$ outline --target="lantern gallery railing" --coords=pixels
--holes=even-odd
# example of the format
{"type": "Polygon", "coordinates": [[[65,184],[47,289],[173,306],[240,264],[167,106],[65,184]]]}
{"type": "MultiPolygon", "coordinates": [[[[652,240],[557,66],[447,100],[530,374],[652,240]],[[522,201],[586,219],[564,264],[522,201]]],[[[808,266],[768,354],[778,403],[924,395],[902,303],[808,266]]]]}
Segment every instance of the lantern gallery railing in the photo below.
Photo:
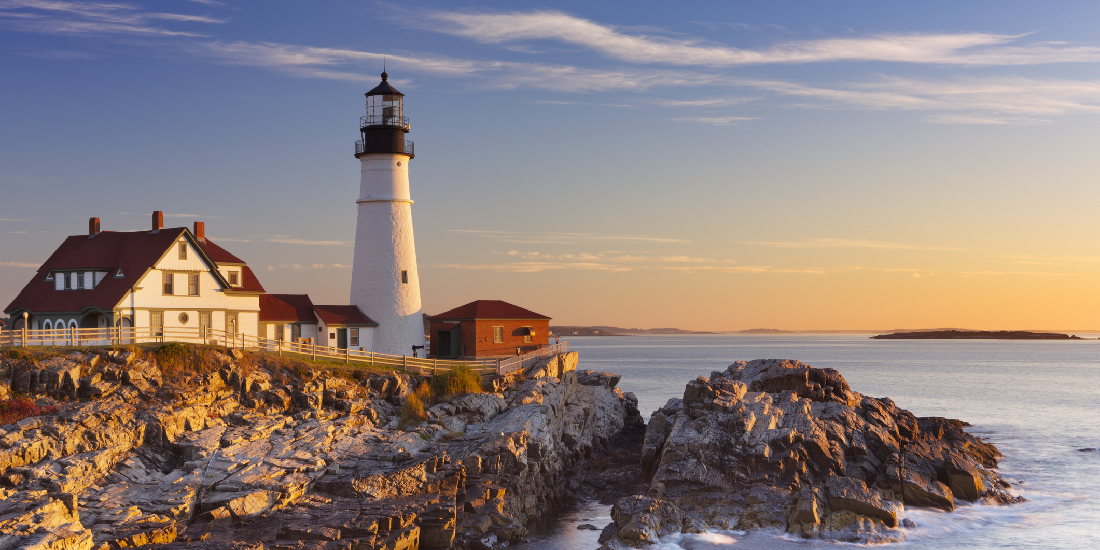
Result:
{"type": "Polygon", "coordinates": [[[404,116],[400,117],[380,115],[376,114],[369,114],[361,117],[361,128],[365,128],[371,126],[381,126],[401,128],[406,131],[410,130],[409,118],[404,116]]]}
{"type": "Polygon", "coordinates": [[[123,345],[160,342],[178,342],[213,345],[283,354],[290,353],[317,358],[341,360],[346,363],[359,362],[382,367],[397,368],[427,376],[450,371],[460,365],[482,374],[507,374],[521,370],[545,358],[570,351],[568,341],[557,343],[526,354],[500,359],[467,360],[427,359],[321,346],[302,341],[292,342],[268,339],[204,327],[189,328],[177,327],[139,327],[83,328],[72,327],[63,329],[39,330],[16,329],[12,330],[0,330],[0,346],[94,346],[123,345]]]}
{"type": "Polygon", "coordinates": [[[367,153],[390,153],[407,154],[410,158],[415,156],[414,151],[414,141],[397,139],[384,139],[372,138],[374,139],[360,140],[356,141],[355,146],[355,155],[367,153]]]}

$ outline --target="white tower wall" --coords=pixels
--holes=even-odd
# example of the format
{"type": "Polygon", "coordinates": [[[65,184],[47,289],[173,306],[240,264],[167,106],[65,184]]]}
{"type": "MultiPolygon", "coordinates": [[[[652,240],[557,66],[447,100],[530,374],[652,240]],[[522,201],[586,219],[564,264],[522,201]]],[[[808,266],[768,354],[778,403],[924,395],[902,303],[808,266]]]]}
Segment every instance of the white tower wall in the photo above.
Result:
{"type": "Polygon", "coordinates": [[[411,345],[423,346],[425,342],[412,222],[408,172],[409,157],[401,154],[372,153],[361,155],[361,179],[350,301],[378,323],[373,340],[373,351],[397,355],[411,355],[411,345]],[[407,272],[407,283],[402,282],[402,271],[407,272]]]}

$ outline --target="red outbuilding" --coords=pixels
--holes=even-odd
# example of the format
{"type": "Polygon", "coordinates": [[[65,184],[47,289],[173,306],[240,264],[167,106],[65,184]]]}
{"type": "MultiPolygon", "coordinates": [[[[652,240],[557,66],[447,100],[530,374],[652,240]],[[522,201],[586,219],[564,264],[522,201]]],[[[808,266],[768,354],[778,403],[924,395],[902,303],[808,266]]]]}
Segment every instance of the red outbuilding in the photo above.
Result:
{"type": "Polygon", "coordinates": [[[500,300],[478,300],[429,318],[430,357],[447,358],[500,356],[531,352],[549,344],[549,326],[551,318],[500,300]]]}

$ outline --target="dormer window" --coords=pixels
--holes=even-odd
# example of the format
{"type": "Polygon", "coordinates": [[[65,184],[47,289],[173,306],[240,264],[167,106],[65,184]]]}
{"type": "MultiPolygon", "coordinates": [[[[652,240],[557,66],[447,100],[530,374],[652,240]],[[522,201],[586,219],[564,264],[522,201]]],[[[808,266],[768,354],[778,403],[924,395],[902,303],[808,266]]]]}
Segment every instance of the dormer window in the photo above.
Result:
{"type": "Polygon", "coordinates": [[[120,267],[116,272],[113,277],[116,278],[123,278],[124,276],[123,272],[122,271],[120,267]]]}
{"type": "Polygon", "coordinates": [[[178,244],[179,254],[179,260],[187,260],[187,242],[181,242],[178,244]]]}
{"type": "Polygon", "coordinates": [[[239,286],[239,272],[235,271],[229,271],[228,274],[229,284],[232,286],[239,286]]]}
{"type": "Polygon", "coordinates": [[[54,278],[55,286],[55,290],[65,290],[67,277],[64,273],[57,273],[54,278]]]}

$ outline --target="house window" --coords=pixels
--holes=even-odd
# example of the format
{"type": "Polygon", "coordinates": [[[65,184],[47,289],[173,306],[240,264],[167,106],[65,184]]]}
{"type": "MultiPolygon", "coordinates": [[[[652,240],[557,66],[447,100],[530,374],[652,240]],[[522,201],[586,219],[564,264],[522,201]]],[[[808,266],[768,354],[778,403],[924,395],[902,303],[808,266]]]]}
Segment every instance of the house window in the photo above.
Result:
{"type": "Polygon", "coordinates": [[[208,328],[212,326],[211,321],[211,312],[199,312],[199,324],[200,328],[208,328]]]}
{"type": "Polygon", "coordinates": [[[199,274],[188,274],[188,296],[199,296],[199,274]]]}
{"type": "Polygon", "coordinates": [[[159,337],[163,335],[163,312],[150,312],[150,326],[152,329],[154,336],[159,337]]]}
{"type": "Polygon", "coordinates": [[[83,275],[83,284],[82,288],[87,289],[91,289],[95,287],[94,282],[95,272],[84,272],[83,275]]]}
{"type": "Polygon", "coordinates": [[[66,279],[66,290],[71,290],[77,288],[77,273],[69,273],[66,279]]]}
{"type": "Polygon", "coordinates": [[[162,272],[163,282],[163,295],[174,295],[174,273],[168,273],[162,272]]]}
{"type": "Polygon", "coordinates": [[[235,271],[231,271],[228,273],[229,277],[229,284],[232,286],[239,286],[239,272],[235,271]]]}
{"type": "Polygon", "coordinates": [[[408,273],[406,270],[402,270],[401,273],[401,281],[404,285],[408,283],[408,273]]]}
{"type": "Polygon", "coordinates": [[[523,339],[523,343],[531,343],[533,340],[532,334],[533,330],[532,327],[524,327],[523,332],[524,332],[523,339]]]}
{"type": "Polygon", "coordinates": [[[493,326],[493,343],[503,343],[504,326],[493,326]]]}
{"type": "Polygon", "coordinates": [[[348,328],[349,341],[349,345],[355,347],[359,347],[359,329],[355,328],[348,328]]]}
{"type": "Polygon", "coordinates": [[[73,286],[74,289],[85,289],[83,273],[74,273],[76,280],[73,286]]]}
{"type": "Polygon", "coordinates": [[[187,313],[185,312],[181,312],[178,318],[181,325],[185,325],[189,322],[189,317],[187,313]]]}
{"type": "Polygon", "coordinates": [[[65,290],[66,286],[66,279],[65,274],[61,273],[57,273],[54,278],[55,286],[55,290],[65,290]]]}
{"type": "Polygon", "coordinates": [[[178,244],[179,254],[179,260],[187,260],[187,245],[184,241],[178,244]]]}

